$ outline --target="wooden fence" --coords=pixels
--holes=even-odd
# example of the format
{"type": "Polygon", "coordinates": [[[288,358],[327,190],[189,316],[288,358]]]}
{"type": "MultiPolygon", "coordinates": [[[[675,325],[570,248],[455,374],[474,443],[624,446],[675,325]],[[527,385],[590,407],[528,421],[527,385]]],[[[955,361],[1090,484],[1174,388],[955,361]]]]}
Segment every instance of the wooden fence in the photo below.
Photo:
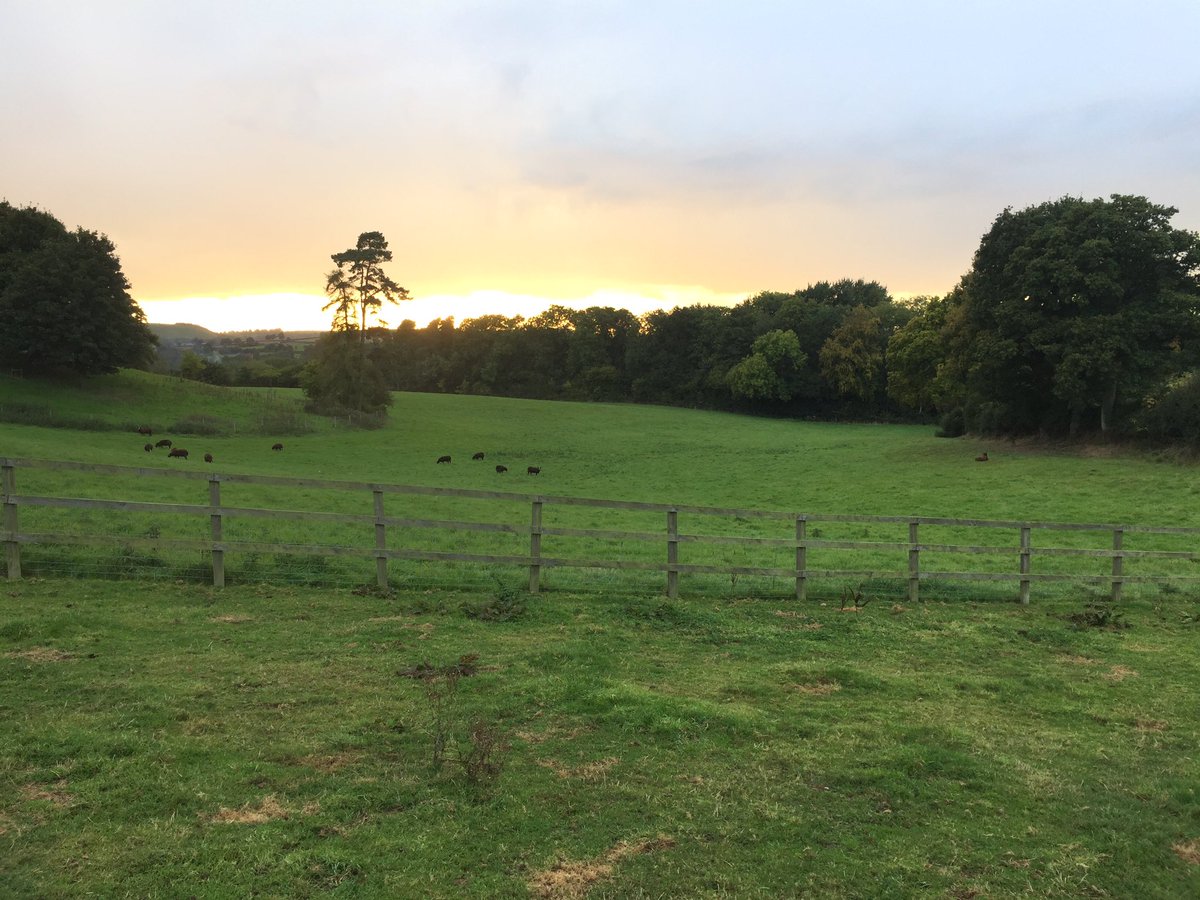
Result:
{"type": "Polygon", "coordinates": [[[1017,582],[1021,604],[1028,604],[1032,582],[1108,583],[1113,601],[1119,600],[1123,584],[1134,582],[1198,582],[1200,575],[1126,574],[1125,559],[1196,561],[1200,553],[1192,550],[1124,549],[1125,536],[1135,533],[1192,537],[1200,534],[1200,528],[965,519],[939,517],[818,514],[692,506],[403,485],[242,474],[222,474],[175,469],[140,468],[0,457],[4,512],[0,527],[8,579],[21,579],[21,545],[145,545],[210,553],[213,585],[224,586],[226,553],[300,553],[374,559],[377,585],[388,586],[388,560],[420,560],[509,565],[527,568],[529,592],[539,591],[543,569],[561,567],[658,571],[665,573],[667,596],[677,597],[681,575],[702,574],[770,576],[794,581],[796,599],[805,600],[809,580],[830,578],[893,579],[907,583],[908,600],[918,601],[921,580],[1017,582]],[[208,482],[208,504],[170,503],[18,494],[17,470],[45,470],[103,476],[186,479],[208,482]],[[35,533],[21,530],[19,512],[23,507],[161,513],[208,518],[210,536],[207,540],[136,537],[125,534],[35,533]],[[361,493],[370,511],[361,514],[223,505],[221,485],[243,484],[361,493]],[[363,525],[363,542],[357,546],[225,540],[224,524],[239,517],[363,525]],[[387,516],[384,502],[389,495],[420,495],[527,504],[529,523],[467,521],[387,516]],[[388,546],[389,528],[448,530],[452,532],[499,532],[528,537],[528,554],[499,555],[388,546]],[[542,522],[546,509],[557,506],[660,513],[665,528],[654,532],[545,526],[542,522]],[[774,567],[691,564],[680,560],[680,545],[735,544],[794,549],[794,566],[774,567]],[[543,538],[591,538],[609,541],[658,543],[663,551],[660,561],[605,558],[568,558],[546,555],[543,538]],[[824,550],[851,550],[896,553],[895,570],[812,568],[812,556],[824,550]],[[1013,565],[1005,571],[937,571],[921,568],[922,553],[1010,556],[1013,565]],[[809,526],[815,523],[859,523],[897,527],[906,541],[822,540],[809,526]],[[681,531],[681,517],[685,522],[761,520],[778,523],[787,536],[766,537],[681,531]],[[1008,536],[1006,544],[984,545],[921,542],[921,528],[929,526],[997,530],[1008,536]],[[1033,572],[1033,557],[1107,557],[1112,571],[1099,575],[1033,572]],[[1034,533],[1087,532],[1105,535],[1106,547],[1052,547],[1033,540],[1034,533]],[[373,547],[366,536],[373,531],[373,547]]]}

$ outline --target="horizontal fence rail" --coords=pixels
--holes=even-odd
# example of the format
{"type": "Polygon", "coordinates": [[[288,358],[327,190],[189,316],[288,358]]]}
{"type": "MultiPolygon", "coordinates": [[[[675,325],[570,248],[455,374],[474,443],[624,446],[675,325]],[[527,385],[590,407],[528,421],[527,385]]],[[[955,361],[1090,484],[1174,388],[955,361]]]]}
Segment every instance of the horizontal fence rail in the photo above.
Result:
{"type": "Polygon", "coordinates": [[[810,579],[887,578],[906,583],[909,601],[918,601],[922,580],[1017,582],[1020,602],[1027,605],[1033,582],[1108,583],[1113,601],[1119,601],[1123,584],[1142,582],[1198,582],[1200,575],[1125,573],[1124,560],[1200,560],[1200,551],[1124,548],[1125,536],[1132,534],[1164,535],[1186,538],[1200,536],[1200,528],[1165,526],[806,513],[668,504],[393,484],[88,464],[73,462],[0,457],[0,485],[4,494],[0,532],[9,580],[20,579],[22,545],[147,547],[200,552],[210,555],[213,586],[224,586],[226,554],[286,553],[374,559],[376,584],[388,586],[388,560],[418,560],[526,567],[530,593],[540,590],[543,569],[566,568],[665,572],[667,596],[678,596],[680,575],[764,576],[794,580],[796,598],[805,600],[810,579]],[[207,482],[207,502],[182,503],[18,493],[18,469],[93,475],[88,487],[106,477],[180,479],[207,482]],[[22,507],[112,513],[156,513],[208,519],[207,538],[173,538],[124,534],[114,527],[107,534],[22,531],[19,512],[22,507]],[[309,491],[337,491],[363,495],[362,514],[223,504],[222,486],[247,485],[309,491]],[[386,498],[402,495],[512,503],[528,510],[527,523],[388,515],[386,498]],[[239,518],[362,526],[363,542],[356,544],[302,543],[265,540],[228,540],[225,526],[239,518]],[[528,541],[528,552],[500,554],[389,545],[389,536],[402,529],[433,532],[509,534],[528,541]],[[661,514],[662,531],[544,525],[546,511],[555,507],[661,514]],[[633,545],[657,544],[664,554],[657,561],[605,555],[592,558],[547,555],[542,542],[558,538],[579,538],[633,545]],[[699,546],[791,549],[795,558],[786,565],[756,566],[681,561],[680,554],[699,546]],[[1003,571],[952,571],[922,567],[922,553],[974,556],[1008,556],[1013,566],[1003,571]],[[812,567],[814,551],[858,551],[895,556],[895,569],[812,567]],[[870,540],[821,539],[816,524],[902,526],[908,539],[870,540]],[[1108,558],[1112,569],[1104,574],[1033,572],[1033,558],[1108,558]],[[1003,544],[922,542],[921,527],[982,529],[1003,535],[1003,544]],[[699,526],[711,520],[787,524],[787,537],[704,533],[699,526]],[[1033,535],[1058,532],[1105,534],[1108,547],[1052,547],[1033,543],[1033,535]]]}

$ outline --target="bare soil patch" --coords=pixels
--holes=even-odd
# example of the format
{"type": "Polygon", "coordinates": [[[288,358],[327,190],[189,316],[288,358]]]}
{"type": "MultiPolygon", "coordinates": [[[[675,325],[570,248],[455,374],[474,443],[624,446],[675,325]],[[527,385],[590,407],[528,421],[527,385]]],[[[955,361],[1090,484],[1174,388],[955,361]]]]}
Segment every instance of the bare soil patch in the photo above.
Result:
{"type": "Polygon", "coordinates": [[[219,811],[211,817],[210,821],[216,824],[263,824],[270,821],[289,818],[289,812],[279,804],[274,795],[268,795],[261,800],[257,806],[248,803],[235,810],[224,807],[220,807],[219,811]]]}
{"type": "Polygon", "coordinates": [[[603,780],[611,769],[619,764],[620,760],[615,757],[607,757],[607,758],[575,767],[569,767],[553,759],[538,759],[538,765],[549,769],[561,778],[566,779],[578,779],[588,782],[597,782],[603,780]]]}
{"type": "Polygon", "coordinates": [[[1107,674],[1106,672],[1103,677],[1114,682],[1119,682],[1124,680],[1129,677],[1135,677],[1139,674],[1134,670],[1122,665],[1114,665],[1107,674]]]}
{"type": "Polygon", "coordinates": [[[812,696],[825,696],[839,691],[843,688],[840,683],[832,679],[820,679],[814,682],[792,685],[790,689],[796,692],[812,696]]]}
{"type": "Polygon", "coordinates": [[[58,808],[68,808],[74,804],[75,798],[64,790],[67,785],[65,781],[61,780],[56,782],[48,788],[42,785],[32,784],[25,785],[21,789],[21,794],[25,799],[46,802],[58,808]]]}
{"type": "Polygon", "coordinates": [[[356,763],[359,758],[359,754],[345,753],[335,754],[313,754],[295,759],[294,764],[307,767],[323,773],[331,773],[356,763]]]}
{"type": "Polygon", "coordinates": [[[1172,847],[1173,851],[1182,859],[1186,862],[1193,865],[1200,865],[1200,838],[1189,841],[1176,843],[1172,847]]]}
{"type": "Polygon", "coordinates": [[[1164,732],[1168,729],[1169,725],[1166,721],[1158,720],[1137,718],[1134,723],[1135,729],[1140,732],[1155,733],[1159,733],[1164,732]]]}
{"type": "Polygon", "coordinates": [[[58,662],[73,659],[74,655],[68,652],[48,647],[35,647],[24,650],[18,651],[11,651],[5,654],[7,657],[23,659],[34,662],[58,662]]]}
{"type": "Polygon", "coordinates": [[[676,845],[675,838],[663,835],[656,838],[631,843],[622,841],[601,856],[592,860],[575,862],[561,860],[548,869],[534,873],[527,884],[533,896],[549,900],[573,900],[584,897],[596,882],[611,876],[614,866],[628,856],[645,854],[671,848],[676,845]]]}

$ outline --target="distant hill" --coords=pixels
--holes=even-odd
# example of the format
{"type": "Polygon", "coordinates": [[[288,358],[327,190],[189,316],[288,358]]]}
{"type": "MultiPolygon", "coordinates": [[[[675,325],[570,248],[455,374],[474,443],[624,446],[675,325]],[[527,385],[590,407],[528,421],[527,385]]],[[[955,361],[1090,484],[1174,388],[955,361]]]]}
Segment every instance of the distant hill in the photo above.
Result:
{"type": "Polygon", "coordinates": [[[319,331],[286,331],[279,329],[263,329],[214,332],[202,326],[189,323],[166,324],[162,323],[149,323],[149,326],[162,342],[198,341],[215,341],[222,337],[253,338],[259,341],[278,339],[300,342],[310,342],[327,332],[319,331]]]}
{"type": "Polygon", "coordinates": [[[213,340],[219,337],[217,333],[198,325],[187,323],[164,324],[158,323],[148,323],[151,330],[161,341],[204,340],[213,340]]]}

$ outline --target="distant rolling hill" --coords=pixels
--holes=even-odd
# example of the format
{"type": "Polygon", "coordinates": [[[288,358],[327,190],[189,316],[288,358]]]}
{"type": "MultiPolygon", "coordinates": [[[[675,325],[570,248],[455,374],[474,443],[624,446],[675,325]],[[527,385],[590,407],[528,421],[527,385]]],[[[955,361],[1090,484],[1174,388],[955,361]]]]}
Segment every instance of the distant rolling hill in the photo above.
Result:
{"type": "Polygon", "coordinates": [[[164,324],[158,323],[148,323],[153,333],[163,342],[172,341],[213,340],[219,338],[219,334],[203,327],[198,325],[187,323],[164,324]]]}

